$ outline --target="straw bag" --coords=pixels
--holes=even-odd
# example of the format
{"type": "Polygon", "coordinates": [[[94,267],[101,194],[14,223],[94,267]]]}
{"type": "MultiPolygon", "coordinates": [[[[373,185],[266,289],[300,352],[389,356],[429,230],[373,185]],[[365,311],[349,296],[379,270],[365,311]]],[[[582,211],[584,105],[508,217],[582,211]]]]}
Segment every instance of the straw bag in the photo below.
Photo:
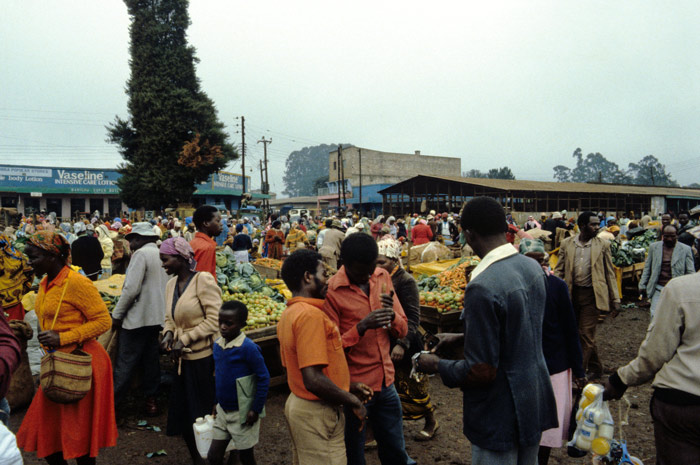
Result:
{"type": "MultiPolygon", "coordinates": [[[[82,343],[75,350],[69,353],[54,350],[47,353],[41,358],[40,377],[40,384],[45,396],[53,402],[65,404],[79,401],[90,391],[92,382],[92,355],[82,351],[82,343]]],[[[50,330],[53,330],[68,285],[67,278],[50,330]]]]}

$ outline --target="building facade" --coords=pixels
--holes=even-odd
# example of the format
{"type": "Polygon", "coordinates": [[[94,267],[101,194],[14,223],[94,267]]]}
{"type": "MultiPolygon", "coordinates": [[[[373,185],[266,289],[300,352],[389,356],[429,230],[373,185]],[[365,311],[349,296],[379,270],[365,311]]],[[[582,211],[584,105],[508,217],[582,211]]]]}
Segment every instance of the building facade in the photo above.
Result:
{"type": "Polygon", "coordinates": [[[461,173],[461,158],[423,155],[418,151],[412,154],[385,152],[358,147],[347,147],[342,149],[339,155],[337,150],[329,153],[329,178],[327,191],[319,198],[329,201],[329,206],[337,206],[339,188],[342,196],[343,179],[345,183],[345,201],[348,207],[368,212],[381,210],[382,198],[378,191],[419,174],[439,176],[452,176],[456,173],[461,173]],[[342,160],[342,170],[340,165],[342,160]]]}
{"type": "MultiPolygon", "coordinates": [[[[19,213],[27,215],[44,211],[49,213],[54,211],[59,219],[92,214],[95,210],[113,217],[132,211],[119,197],[120,192],[117,182],[121,175],[115,169],[86,169],[13,165],[0,165],[0,203],[2,207],[17,209],[19,213]]],[[[238,210],[243,190],[243,177],[238,173],[220,172],[212,175],[208,181],[198,185],[194,195],[194,205],[211,204],[230,210],[238,210]]],[[[250,178],[246,176],[246,192],[250,192],[250,178]]],[[[254,194],[252,198],[265,198],[264,194],[254,194]]]]}

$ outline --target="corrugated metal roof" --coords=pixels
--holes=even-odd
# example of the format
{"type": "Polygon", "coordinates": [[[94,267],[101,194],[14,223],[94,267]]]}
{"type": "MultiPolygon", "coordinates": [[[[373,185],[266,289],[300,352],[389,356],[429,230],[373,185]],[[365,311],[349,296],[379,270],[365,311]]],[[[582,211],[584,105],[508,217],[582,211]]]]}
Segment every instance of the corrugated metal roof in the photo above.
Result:
{"type": "Polygon", "coordinates": [[[683,198],[700,198],[700,189],[695,189],[668,187],[612,184],[548,182],[521,180],[511,180],[480,178],[448,177],[438,176],[424,176],[420,175],[406,180],[384,189],[379,192],[384,193],[391,191],[395,192],[395,188],[404,184],[408,184],[420,178],[448,181],[506,191],[527,191],[581,193],[610,194],[625,194],[655,196],[671,196],[683,198]]]}

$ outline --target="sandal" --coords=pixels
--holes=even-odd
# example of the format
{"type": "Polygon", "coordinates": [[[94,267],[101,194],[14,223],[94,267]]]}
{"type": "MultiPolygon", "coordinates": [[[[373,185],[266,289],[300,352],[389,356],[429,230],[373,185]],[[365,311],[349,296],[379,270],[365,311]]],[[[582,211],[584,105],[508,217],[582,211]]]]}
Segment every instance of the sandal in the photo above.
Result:
{"type": "Polygon", "coordinates": [[[424,430],[419,431],[414,437],[415,440],[420,442],[427,441],[433,439],[438,430],[440,426],[436,419],[435,427],[433,429],[432,433],[428,432],[424,430]]]}

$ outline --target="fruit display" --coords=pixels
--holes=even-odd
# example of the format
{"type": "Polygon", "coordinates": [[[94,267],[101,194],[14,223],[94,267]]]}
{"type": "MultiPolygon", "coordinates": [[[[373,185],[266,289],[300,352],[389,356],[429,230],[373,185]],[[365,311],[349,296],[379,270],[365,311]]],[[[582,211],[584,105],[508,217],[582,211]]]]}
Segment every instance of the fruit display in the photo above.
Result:
{"type": "Polygon", "coordinates": [[[263,266],[277,270],[281,270],[282,265],[282,261],[280,260],[269,258],[259,258],[255,260],[255,264],[263,266]]]}
{"type": "Polygon", "coordinates": [[[468,282],[467,275],[469,271],[479,263],[478,257],[464,257],[456,264],[437,274],[423,278],[418,281],[418,286],[420,293],[420,304],[437,308],[438,312],[442,313],[460,310],[463,308],[464,291],[468,282]]]}
{"type": "Polygon", "coordinates": [[[244,330],[249,330],[262,328],[276,325],[283,311],[286,307],[285,303],[276,300],[260,292],[242,293],[238,292],[236,293],[224,292],[222,296],[224,301],[236,300],[245,304],[248,309],[248,318],[244,330]]]}
{"type": "Polygon", "coordinates": [[[232,255],[224,252],[217,252],[217,280],[222,292],[223,301],[236,300],[242,302],[247,306],[249,312],[246,329],[247,331],[276,325],[282,312],[286,307],[286,299],[291,298],[291,294],[282,280],[274,279],[264,280],[251,263],[237,263],[232,255]]]}

